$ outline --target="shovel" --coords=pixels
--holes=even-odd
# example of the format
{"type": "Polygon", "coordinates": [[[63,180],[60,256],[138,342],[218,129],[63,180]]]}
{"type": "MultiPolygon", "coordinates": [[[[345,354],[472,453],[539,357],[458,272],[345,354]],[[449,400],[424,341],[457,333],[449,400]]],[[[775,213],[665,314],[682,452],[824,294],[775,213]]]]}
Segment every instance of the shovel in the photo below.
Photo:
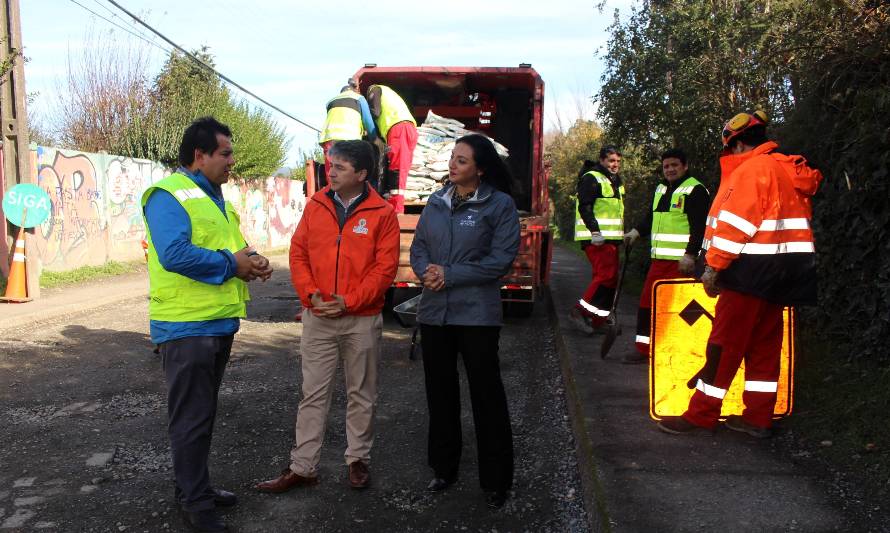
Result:
{"type": "Polygon", "coordinates": [[[621,334],[621,328],[618,319],[617,308],[624,278],[629,261],[629,256],[632,246],[625,245],[624,258],[624,262],[617,281],[617,285],[611,309],[606,321],[607,328],[600,352],[601,359],[605,359],[613,344],[617,336],[621,334]]]}

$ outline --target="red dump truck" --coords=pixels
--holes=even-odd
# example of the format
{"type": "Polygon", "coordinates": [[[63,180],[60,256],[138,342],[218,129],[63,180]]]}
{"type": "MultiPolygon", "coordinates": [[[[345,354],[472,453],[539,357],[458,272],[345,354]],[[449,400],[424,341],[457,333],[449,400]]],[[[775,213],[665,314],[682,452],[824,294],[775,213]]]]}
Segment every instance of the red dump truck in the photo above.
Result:
{"type": "MultiPolygon", "coordinates": [[[[503,279],[502,296],[507,312],[515,316],[529,315],[541,288],[549,282],[552,243],[549,221],[548,170],[543,163],[543,108],[544,84],[539,74],[528,64],[507,68],[473,67],[381,67],[369,64],[355,72],[355,77],[363,94],[371,84],[388,85],[406,101],[419,125],[423,123],[430,111],[439,116],[460,121],[469,130],[486,134],[508,149],[510,155],[506,160],[515,178],[514,199],[521,218],[521,246],[512,269],[503,279]]],[[[399,216],[401,235],[401,253],[399,269],[393,285],[397,289],[417,290],[421,284],[410,268],[409,251],[415,228],[425,201],[406,201],[405,214],[399,216]]],[[[310,172],[307,176],[307,191],[310,195],[323,182],[318,178],[319,172],[310,172]]]]}

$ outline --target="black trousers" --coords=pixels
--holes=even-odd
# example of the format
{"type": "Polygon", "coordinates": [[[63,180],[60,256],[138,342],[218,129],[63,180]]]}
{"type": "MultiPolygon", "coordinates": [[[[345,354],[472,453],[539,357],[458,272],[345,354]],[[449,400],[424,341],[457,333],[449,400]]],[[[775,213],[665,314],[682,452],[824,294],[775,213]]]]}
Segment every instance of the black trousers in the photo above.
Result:
{"type": "Polygon", "coordinates": [[[434,326],[422,324],[421,328],[424,369],[429,418],[428,451],[428,463],[438,477],[451,480],[457,477],[462,447],[460,390],[457,363],[458,353],[462,356],[469,386],[477,444],[480,484],[484,491],[508,490],[512,487],[513,471],[513,457],[512,434],[506,398],[499,368],[498,345],[500,326],[434,326]]]}
{"type": "Polygon", "coordinates": [[[218,394],[226,365],[229,359],[234,335],[222,336],[188,337],[164,343],[159,347],[168,388],[168,428],[176,487],[176,498],[187,511],[196,511],[214,508],[213,490],[210,485],[208,461],[217,406],[218,394]]]}

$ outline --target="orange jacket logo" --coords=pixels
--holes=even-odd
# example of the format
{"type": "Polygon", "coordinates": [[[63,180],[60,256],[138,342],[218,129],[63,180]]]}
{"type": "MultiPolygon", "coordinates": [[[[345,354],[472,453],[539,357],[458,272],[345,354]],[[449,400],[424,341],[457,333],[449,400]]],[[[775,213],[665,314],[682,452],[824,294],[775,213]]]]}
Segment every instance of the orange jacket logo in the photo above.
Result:
{"type": "Polygon", "coordinates": [[[357,225],[353,227],[352,231],[357,234],[367,235],[369,231],[367,225],[367,219],[363,218],[359,220],[357,225]]]}

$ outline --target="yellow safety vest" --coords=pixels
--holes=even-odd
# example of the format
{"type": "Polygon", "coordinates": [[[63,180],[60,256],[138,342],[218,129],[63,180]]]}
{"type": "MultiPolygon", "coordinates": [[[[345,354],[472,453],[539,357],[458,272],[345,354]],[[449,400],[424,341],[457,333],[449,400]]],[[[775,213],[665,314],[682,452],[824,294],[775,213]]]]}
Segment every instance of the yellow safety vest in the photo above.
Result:
{"type": "Polygon", "coordinates": [[[659,184],[656,189],[652,205],[653,213],[651,232],[651,257],[657,259],[678,260],[684,255],[690,236],[690,229],[687,215],[684,211],[686,196],[692,193],[695,187],[703,185],[694,177],[687,177],[673,192],[671,196],[669,210],[665,212],[655,211],[667,189],[664,184],[659,184]]]}
{"type": "Polygon", "coordinates": [[[319,143],[335,140],[358,140],[362,139],[364,132],[359,101],[360,95],[348,89],[331,100],[326,104],[327,114],[326,119],[319,139],[319,143]]]}
{"type": "Polygon", "coordinates": [[[380,130],[382,138],[386,139],[389,131],[395,124],[405,121],[409,121],[416,126],[416,122],[404,100],[394,91],[388,87],[383,85],[372,85],[369,89],[379,88],[381,90],[380,105],[381,111],[375,122],[380,130]]]}
{"type": "MultiPolygon", "coordinates": [[[[625,189],[623,185],[619,186],[617,196],[609,178],[599,172],[592,171],[587,173],[594,176],[600,186],[601,194],[594,202],[593,213],[601,233],[605,240],[622,240],[624,235],[623,224],[624,205],[623,200],[625,189]]],[[[591,240],[591,232],[587,229],[580,214],[578,200],[575,196],[575,212],[576,216],[574,241],[591,240]]]]}
{"type": "MultiPolygon", "coordinates": [[[[246,316],[246,302],[250,299],[247,284],[234,276],[220,285],[204,283],[179,274],[168,271],[161,265],[146,221],[146,233],[150,287],[149,315],[152,320],[179,322],[189,322],[246,316]]],[[[211,250],[228,250],[233,253],[245,247],[246,243],[240,231],[240,220],[231,203],[225,201],[226,215],[224,215],[215,202],[189,177],[181,173],[175,173],[149,187],[143,194],[141,202],[143,210],[151,194],[157,189],[168,191],[178,200],[188,214],[191,224],[191,241],[195,246],[211,250]]]]}

